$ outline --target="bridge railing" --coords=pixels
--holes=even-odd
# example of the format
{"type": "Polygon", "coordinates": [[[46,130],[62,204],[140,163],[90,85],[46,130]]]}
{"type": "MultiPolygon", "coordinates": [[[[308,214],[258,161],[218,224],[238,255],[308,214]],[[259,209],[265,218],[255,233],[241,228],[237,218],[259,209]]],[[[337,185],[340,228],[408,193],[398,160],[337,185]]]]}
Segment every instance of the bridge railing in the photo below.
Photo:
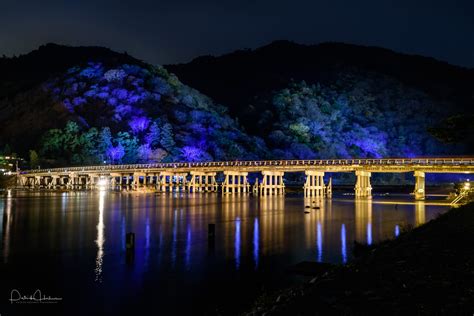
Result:
{"type": "Polygon", "coordinates": [[[462,158],[448,158],[411,158],[407,159],[401,158],[369,159],[338,159],[316,160],[273,160],[251,161],[231,161],[209,162],[186,162],[164,163],[140,164],[101,165],[89,166],[42,169],[37,169],[22,171],[21,174],[29,174],[55,172],[65,172],[102,171],[127,170],[148,169],[165,169],[188,168],[225,167],[255,167],[278,166],[399,166],[444,166],[474,166],[474,157],[462,158]]]}

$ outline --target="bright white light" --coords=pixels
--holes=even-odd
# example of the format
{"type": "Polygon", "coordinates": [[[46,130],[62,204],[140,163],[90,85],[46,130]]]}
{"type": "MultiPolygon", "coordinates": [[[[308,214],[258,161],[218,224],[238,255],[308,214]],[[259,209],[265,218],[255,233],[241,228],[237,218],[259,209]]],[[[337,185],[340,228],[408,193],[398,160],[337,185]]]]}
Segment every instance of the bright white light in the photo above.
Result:
{"type": "Polygon", "coordinates": [[[97,184],[99,189],[101,190],[105,190],[106,186],[107,188],[108,183],[107,179],[103,178],[99,179],[99,180],[97,184]]]}

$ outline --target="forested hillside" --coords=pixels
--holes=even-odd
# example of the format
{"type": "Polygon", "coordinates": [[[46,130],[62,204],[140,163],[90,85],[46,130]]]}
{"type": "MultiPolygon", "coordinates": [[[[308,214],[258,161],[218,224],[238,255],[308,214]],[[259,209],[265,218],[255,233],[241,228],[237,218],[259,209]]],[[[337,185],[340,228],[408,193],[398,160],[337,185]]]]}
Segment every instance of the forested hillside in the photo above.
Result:
{"type": "Polygon", "coordinates": [[[278,41],[254,50],[242,50],[221,56],[205,56],[197,58],[189,63],[164,66],[186,84],[190,85],[228,107],[229,113],[240,121],[247,132],[264,138],[280,156],[282,147],[287,156],[301,156],[314,155],[322,157],[346,156],[429,155],[442,153],[463,154],[474,152],[474,136],[469,127],[473,119],[472,110],[474,99],[474,70],[455,66],[431,58],[397,53],[383,48],[358,46],[340,43],[324,43],[316,45],[303,45],[285,41],[278,41]],[[282,95],[284,100],[284,114],[282,114],[282,95]]]}
{"type": "Polygon", "coordinates": [[[448,155],[460,155],[473,153],[473,138],[470,127],[474,80],[473,71],[449,65],[429,58],[404,55],[382,49],[340,44],[326,44],[307,46],[286,42],[277,42],[256,50],[240,51],[219,57],[200,57],[186,65],[153,66],[127,55],[98,47],[70,47],[48,44],[24,56],[0,59],[0,149],[5,153],[14,152],[27,158],[32,153],[36,164],[49,165],[175,161],[194,161],[252,159],[289,159],[448,155]]]}

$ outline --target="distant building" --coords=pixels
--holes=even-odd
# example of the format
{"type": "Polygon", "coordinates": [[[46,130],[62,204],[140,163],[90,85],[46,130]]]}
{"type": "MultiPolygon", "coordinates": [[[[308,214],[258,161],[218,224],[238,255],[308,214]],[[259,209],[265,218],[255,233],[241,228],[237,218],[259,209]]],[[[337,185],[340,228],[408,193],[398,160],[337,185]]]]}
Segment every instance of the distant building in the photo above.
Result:
{"type": "Polygon", "coordinates": [[[18,165],[18,167],[20,167],[24,165],[26,161],[22,158],[17,157],[14,155],[0,155],[0,175],[10,175],[15,173],[18,165]]]}

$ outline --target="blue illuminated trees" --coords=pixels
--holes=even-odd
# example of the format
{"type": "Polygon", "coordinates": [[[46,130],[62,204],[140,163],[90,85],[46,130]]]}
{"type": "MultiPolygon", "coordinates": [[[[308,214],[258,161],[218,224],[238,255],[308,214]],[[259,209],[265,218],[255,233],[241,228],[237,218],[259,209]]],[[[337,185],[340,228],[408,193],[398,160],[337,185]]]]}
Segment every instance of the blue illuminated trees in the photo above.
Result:
{"type": "Polygon", "coordinates": [[[348,75],[341,77],[334,86],[309,85],[305,82],[294,83],[274,94],[272,102],[278,114],[261,113],[260,122],[270,125],[270,132],[267,139],[272,148],[275,157],[282,156],[293,158],[317,157],[324,158],[408,156],[436,153],[436,142],[427,131],[430,124],[442,117],[440,109],[426,110],[430,101],[428,97],[405,87],[401,87],[389,79],[367,76],[348,75]]]}
{"type": "Polygon", "coordinates": [[[121,162],[125,154],[125,150],[121,143],[118,143],[117,146],[111,146],[107,148],[106,155],[112,164],[121,162]]]}
{"type": "Polygon", "coordinates": [[[75,164],[86,161],[106,161],[116,163],[125,163],[157,161],[174,161],[186,157],[193,160],[209,160],[263,156],[265,149],[261,146],[254,146],[253,139],[240,130],[236,122],[227,115],[224,108],[215,104],[209,99],[193,89],[181,84],[177,78],[160,66],[116,65],[112,67],[96,62],[90,62],[83,68],[75,66],[62,76],[51,80],[45,85],[53,95],[55,100],[76,116],[76,123],[69,123],[66,132],[50,130],[45,135],[40,145],[48,157],[63,157],[64,161],[75,164]],[[96,138],[89,136],[81,138],[93,126],[100,130],[96,138]]]}
{"type": "Polygon", "coordinates": [[[159,126],[158,121],[154,121],[151,125],[148,133],[146,136],[146,143],[150,145],[152,148],[156,148],[160,143],[161,135],[161,131],[159,126]]]}
{"type": "Polygon", "coordinates": [[[217,105],[208,98],[195,90],[180,83],[178,79],[161,67],[130,65],[105,65],[101,63],[89,63],[84,67],[75,67],[62,76],[51,80],[46,86],[60,104],[64,105],[68,112],[75,115],[75,122],[70,122],[62,129],[52,129],[45,134],[40,145],[41,157],[62,157],[64,164],[80,164],[100,162],[123,163],[169,161],[184,160],[188,161],[254,159],[294,159],[402,156],[410,156],[437,153],[439,146],[426,130],[442,116],[437,108],[430,111],[431,100],[421,92],[411,90],[390,78],[364,73],[341,72],[331,84],[309,84],[305,82],[291,82],[284,88],[267,94],[263,100],[265,106],[257,104],[262,110],[254,112],[253,119],[261,131],[254,136],[245,133],[243,127],[226,113],[225,107],[217,105]]]}
{"type": "Polygon", "coordinates": [[[139,157],[138,156],[139,142],[137,138],[136,137],[131,135],[127,132],[118,132],[117,136],[116,141],[124,150],[124,154],[121,162],[126,163],[135,163],[137,162],[139,157]]]}
{"type": "Polygon", "coordinates": [[[135,135],[146,130],[147,130],[148,127],[150,123],[150,119],[148,117],[144,116],[140,116],[138,117],[134,117],[129,121],[129,125],[133,134],[135,134],[135,135]]]}
{"type": "Polygon", "coordinates": [[[160,143],[163,147],[165,149],[169,152],[173,152],[175,148],[175,144],[173,130],[172,125],[169,123],[165,123],[161,131],[160,143]]]}
{"type": "Polygon", "coordinates": [[[103,127],[99,135],[97,154],[98,158],[102,161],[106,160],[106,158],[108,158],[114,161],[121,159],[122,157],[118,158],[115,155],[112,159],[110,156],[109,151],[113,146],[112,141],[112,135],[109,127],[103,127]]]}

